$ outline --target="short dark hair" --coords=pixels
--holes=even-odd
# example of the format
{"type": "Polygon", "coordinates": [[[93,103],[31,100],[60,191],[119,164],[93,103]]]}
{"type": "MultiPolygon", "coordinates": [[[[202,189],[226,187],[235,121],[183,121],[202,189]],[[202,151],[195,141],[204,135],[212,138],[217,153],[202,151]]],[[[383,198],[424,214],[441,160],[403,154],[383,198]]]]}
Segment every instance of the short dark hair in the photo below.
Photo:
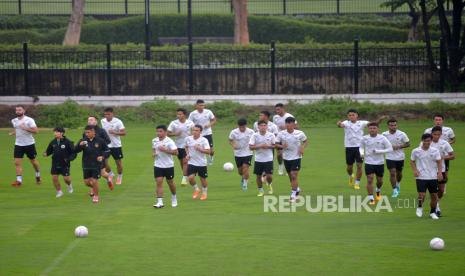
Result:
{"type": "Polygon", "coordinates": [[[203,99],[198,99],[196,102],[196,104],[204,104],[205,103],[203,99]]]}
{"type": "Polygon", "coordinates": [[[260,114],[262,114],[268,117],[268,119],[271,115],[269,111],[265,110],[261,111],[260,114]]]}
{"type": "Polygon", "coordinates": [[[108,107],[104,109],[104,112],[109,112],[113,113],[114,111],[112,107],[108,107]]]}
{"type": "Polygon", "coordinates": [[[421,140],[423,141],[427,139],[432,139],[432,135],[428,133],[426,133],[421,136],[421,140]]]}
{"type": "Polygon", "coordinates": [[[442,133],[442,127],[440,126],[434,126],[431,131],[431,133],[438,131],[442,133]]]}
{"type": "Polygon", "coordinates": [[[237,122],[238,126],[243,126],[247,125],[247,120],[243,118],[239,119],[237,122]]]}
{"type": "Polygon", "coordinates": [[[443,119],[444,121],[444,116],[442,114],[438,113],[434,114],[434,115],[433,119],[437,117],[439,117],[443,119]]]}
{"type": "Polygon", "coordinates": [[[20,108],[18,107],[25,109],[24,105],[20,104],[15,105],[15,108],[20,108]]]}
{"type": "Polygon", "coordinates": [[[288,123],[286,124],[291,123],[295,123],[295,121],[296,121],[294,117],[289,117],[285,119],[285,123],[288,123]]]}
{"type": "Polygon", "coordinates": [[[279,107],[283,108],[284,106],[284,104],[280,103],[278,103],[274,106],[276,107],[274,108],[279,107]]]}
{"type": "Polygon", "coordinates": [[[92,125],[87,125],[85,128],[85,130],[94,130],[95,132],[96,128],[96,127],[92,125]]]}
{"type": "Polygon", "coordinates": [[[55,132],[65,133],[65,129],[62,127],[56,127],[52,130],[55,132]]]}
{"type": "Polygon", "coordinates": [[[379,124],[376,122],[370,122],[370,124],[369,122],[367,126],[370,127],[372,126],[379,127],[379,124]]]}
{"type": "Polygon", "coordinates": [[[391,123],[397,123],[397,119],[393,118],[390,118],[387,122],[387,126],[388,125],[391,123]]]}
{"type": "Polygon", "coordinates": [[[181,112],[185,115],[187,115],[187,110],[183,108],[179,108],[175,111],[177,112],[181,112]]]}
{"type": "Polygon", "coordinates": [[[265,120],[261,120],[259,121],[258,121],[257,125],[262,125],[263,124],[267,125],[267,122],[263,121],[265,120]]]}
{"type": "Polygon", "coordinates": [[[164,129],[162,130],[167,131],[167,129],[166,125],[159,125],[155,128],[158,130],[159,129],[164,129]]]}
{"type": "Polygon", "coordinates": [[[349,113],[354,113],[359,114],[357,110],[355,109],[350,109],[347,111],[347,115],[349,113]]]}
{"type": "Polygon", "coordinates": [[[201,132],[203,129],[204,128],[200,125],[196,124],[195,126],[194,124],[194,128],[199,128],[201,132]]]}
{"type": "Polygon", "coordinates": [[[92,117],[96,119],[98,122],[99,117],[98,119],[98,116],[94,115],[89,115],[88,118],[92,117]]]}

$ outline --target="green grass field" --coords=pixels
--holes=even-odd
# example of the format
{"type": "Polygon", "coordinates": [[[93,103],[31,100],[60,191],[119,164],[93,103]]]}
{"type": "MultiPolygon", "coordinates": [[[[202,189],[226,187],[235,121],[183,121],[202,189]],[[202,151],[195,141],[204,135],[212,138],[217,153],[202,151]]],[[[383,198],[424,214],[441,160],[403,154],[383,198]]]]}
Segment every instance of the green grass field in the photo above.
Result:
{"type": "MultiPolygon", "coordinates": [[[[337,0],[286,0],[286,12],[289,14],[303,14],[307,13],[312,14],[333,14],[337,12],[337,0]]],[[[39,0],[22,0],[22,14],[69,14],[71,11],[71,1],[61,0],[57,1],[39,0]]],[[[340,0],[340,13],[388,13],[392,11],[388,8],[379,6],[386,0],[340,0]]],[[[85,10],[86,15],[97,14],[125,14],[126,10],[124,0],[105,1],[101,0],[87,0],[85,10]]],[[[193,13],[231,13],[230,0],[192,0],[192,7],[193,13]]],[[[248,5],[249,14],[283,14],[284,5],[282,0],[249,0],[248,5]]],[[[178,13],[178,0],[151,0],[151,14],[163,14],[178,13]]],[[[0,0],[0,14],[18,14],[18,2],[15,0],[0,0]]],[[[128,14],[144,14],[144,0],[128,0],[128,14]]],[[[180,0],[180,13],[187,13],[187,0],[180,0]]],[[[405,12],[408,11],[408,7],[403,7],[397,11],[405,12]]]]}
{"type": "MultiPolygon", "coordinates": [[[[50,159],[39,157],[42,167],[43,183],[40,187],[34,183],[31,165],[26,162],[23,187],[19,188],[10,187],[10,182],[14,180],[12,157],[13,140],[4,129],[0,133],[1,162],[0,187],[0,275],[251,275],[323,275],[330,274],[363,275],[384,274],[414,275],[424,271],[430,275],[464,275],[463,263],[465,252],[465,224],[464,147],[465,126],[461,123],[450,124],[455,130],[458,142],[454,147],[458,159],[452,162],[447,194],[441,205],[445,217],[435,222],[427,217],[417,219],[414,208],[396,208],[398,200],[390,200],[395,210],[391,213],[309,213],[302,209],[294,213],[263,213],[263,199],[257,198],[253,183],[247,193],[241,191],[237,174],[223,172],[222,163],[234,160],[226,139],[230,128],[220,124],[215,130],[216,155],[215,164],[209,168],[209,199],[205,202],[191,200],[192,189],[178,187],[179,206],[175,209],[168,206],[160,210],[153,209],[154,195],[153,167],[150,145],[155,131],[149,126],[127,126],[128,136],[124,137],[125,164],[124,183],[111,192],[101,181],[101,203],[92,205],[82,182],[80,158],[73,163],[72,175],[75,193],[56,200],[49,173],[50,159]],[[429,249],[429,240],[435,236],[443,237],[447,248],[439,253],[429,249]],[[91,232],[86,239],[74,238],[74,227],[85,224],[91,232]]],[[[300,179],[304,195],[366,195],[366,190],[354,191],[347,186],[343,150],[343,131],[332,125],[323,125],[303,128],[310,138],[310,145],[305,154],[300,179]]],[[[407,166],[399,200],[413,204],[416,194],[413,175],[407,166]]],[[[419,136],[429,123],[401,123],[400,128],[408,133],[414,146],[418,144],[419,136]]],[[[275,194],[288,195],[290,189],[286,177],[274,175],[275,194]]],[[[51,131],[42,130],[37,137],[38,152],[43,152],[52,135],[51,131]]],[[[76,141],[81,131],[69,131],[69,137],[76,141]]],[[[385,193],[390,194],[391,190],[385,176],[385,193]]],[[[165,203],[169,201],[169,195],[165,192],[165,203]]],[[[180,175],[176,165],[177,183],[180,175]]]]}

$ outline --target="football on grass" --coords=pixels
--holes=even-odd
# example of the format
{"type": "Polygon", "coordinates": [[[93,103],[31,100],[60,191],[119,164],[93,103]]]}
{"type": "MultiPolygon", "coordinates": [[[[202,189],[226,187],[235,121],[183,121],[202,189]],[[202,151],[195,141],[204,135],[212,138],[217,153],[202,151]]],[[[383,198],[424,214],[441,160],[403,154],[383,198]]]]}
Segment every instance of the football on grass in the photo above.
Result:
{"type": "Polygon", "coordinates": [[[76,226],[75,232],[75,236],[79,238],[86,237],[87,237],[88,233],[88,231],[87,227],[83,226],[78,226],[77,228],[76,226]]]}
{"type": "Polygon", "coordinates": [[[234,169],[234,165],[230,162],[226,162],[223,166],[224,171],[228,171],[228,172],[233,170],[234,169]]]}

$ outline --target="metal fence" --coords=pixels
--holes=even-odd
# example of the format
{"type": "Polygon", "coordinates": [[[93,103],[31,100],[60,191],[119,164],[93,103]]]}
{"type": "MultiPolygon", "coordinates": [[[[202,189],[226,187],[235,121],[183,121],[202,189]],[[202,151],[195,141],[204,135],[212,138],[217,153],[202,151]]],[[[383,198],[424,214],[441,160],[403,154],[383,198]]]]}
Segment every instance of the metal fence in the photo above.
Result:
{"type": "MultiPolygon", "coordinates": [[[[151,51],[149,56],[143,51],[112,51],[109,44],[106,51],[30,51],[25,43],[23,51],[0,52],[0,95],[159,95],[176,94],[180,95],[195,94],[326,94],[342,93],[419,92],[443,91],[444,84],[440,74],[429,69],[425,48],[359,48],[356,40],[352,49],[280,49],[271,44],[269,49],[225,50],[197,50],[190,44],[188,50],[176,51],[151,51]]],[[[439,48],[433,48],[436,61],[441,58],[439,48]]]]}
{"type": "MultiPolygon", "coordinates": [[[[295,15],[302,14],[340,14],[373,13],[385,14],[404,13],[408,12],[408,7],[405,5],[395,11],[389,7],[381,6],[381,4],[390,0],[248,0],[248,9],[250,14],[282,15],[290,14],[295,15]]],[[[47,15],[69,15],[72,9],[73,0],[0,0],[0,14],[24,14],[47,15]]],[[[144,14],[145,8],[145,0],[87,0],[85,6],[85,15],[139,15],[144,14]]],[[[213,13],[217,14],[233,12],[231,0],[192,0],[192,9],[193,13],[202,14],[213,13]]],[[[150,0],[150,12],[153,14],[172,14],[176,13],[183,14],[187,13],[187,0],[150,0]]],[[[450,0],[446,0],[446,10],[451,9],[450,0]]]]}

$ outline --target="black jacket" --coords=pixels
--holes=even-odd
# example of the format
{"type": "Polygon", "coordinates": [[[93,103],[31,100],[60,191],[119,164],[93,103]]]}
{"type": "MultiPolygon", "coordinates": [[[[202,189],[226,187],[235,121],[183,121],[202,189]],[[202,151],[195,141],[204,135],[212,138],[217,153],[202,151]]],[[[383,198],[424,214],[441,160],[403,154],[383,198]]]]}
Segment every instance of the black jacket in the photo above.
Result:
{"type": "Polygon", "coordinates": [[[75,153],[83,152],[82,159],[82,169],[96,169],[100,170],[102,162],[98,161],[97,157],[101,156],[105,156],[105,152],[108,152],[108,147],[104,140],[98,137],[95,137],[91,140],[87,138],[82,139],[76,144],[75,149],[75,153]],[[87,141],[87,145],[80,145],[80,141],[87,141]]]}
{"type": "Polygon", "coordinates": [[[70,161],[74,160],[76,158],[76,154],[74,151],[74,146],[72,141],[65,137],[64,136],[61,140],[53,139],[49,144],[46,150],[47,157],[48,156],[52,155],[52,165],[56,167],[65,167],[70,165],[70,161]]]}
{"type": "MultiPolygon", "coordinates": [[[[104,129],[99,127],[100,126],[95,126],[96,137],[101,139],[107,144],[105,145],[109,145],[111,142],[110,138],[108,134],[104,129]]],[[[107,158],[110,156],[110,150],[108,147],[104,154],[104,157],[107,158]]],[[[83,133],[82,139],[86,139],[85,133],[83,133]]]]}

